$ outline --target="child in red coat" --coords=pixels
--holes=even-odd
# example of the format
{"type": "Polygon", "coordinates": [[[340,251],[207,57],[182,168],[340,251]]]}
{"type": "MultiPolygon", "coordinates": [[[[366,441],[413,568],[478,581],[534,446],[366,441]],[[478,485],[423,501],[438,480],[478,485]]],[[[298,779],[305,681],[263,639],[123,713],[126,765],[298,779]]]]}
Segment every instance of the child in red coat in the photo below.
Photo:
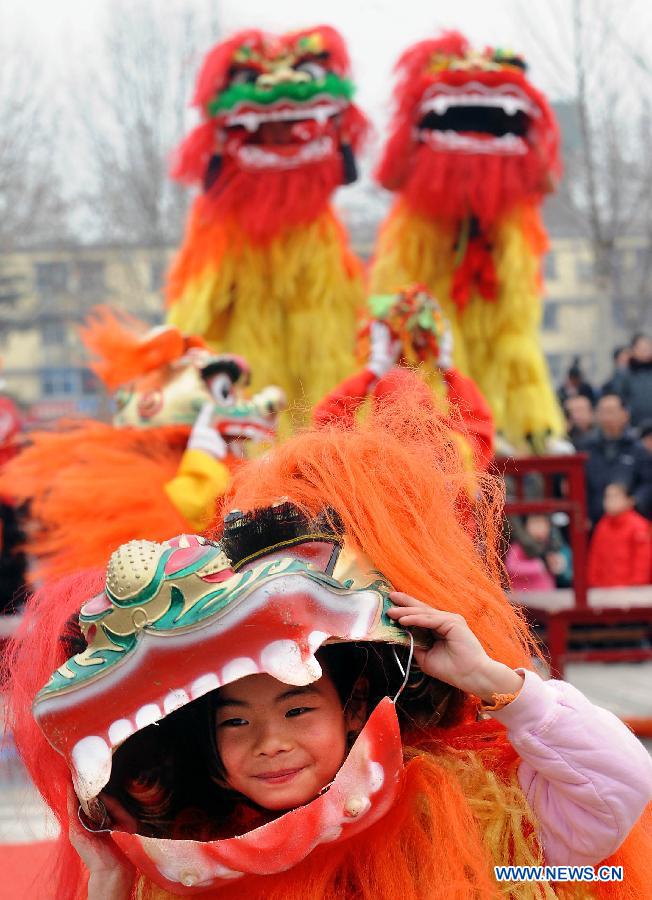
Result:
{"type": "Polygon", "coordinates": [[[646,585],[652,581],[652,535],[649,521],[634,510],[634,500],[626,484],[612,483],[606,487],[604,495],[605,514],[597,524],[589,549],[588,570],[588,584],[592,587],[608,587],[646,585]]]}

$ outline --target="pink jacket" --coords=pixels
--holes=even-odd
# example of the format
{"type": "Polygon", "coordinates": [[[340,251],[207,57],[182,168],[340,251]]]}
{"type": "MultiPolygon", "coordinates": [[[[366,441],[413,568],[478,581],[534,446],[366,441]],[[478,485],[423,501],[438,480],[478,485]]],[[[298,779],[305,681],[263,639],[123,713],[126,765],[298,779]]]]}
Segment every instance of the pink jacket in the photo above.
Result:
{"type": "Polygon", "coordinates": [[[531,590],[549,590],[555,588],[555,580],[548,570],[543,560],[537,557],[529,557],[519,543],[515,542],[510,545],[505,560],[505,566],[509,576],[512,590],[526,591],[531,590]]]}
{"type": "Polygon", "coordinates": [[[518,669],[526,680],[515,700],[491,715],[506,726],[509,741],[521,757],[517,778],[540,825],[539,835],[547,865],[596,865],[617,850],[652,798],[652,759],[642,744],[614,714],[593,704],[576,688],[561,680],[544,681],[534,672],[518,669]]]}

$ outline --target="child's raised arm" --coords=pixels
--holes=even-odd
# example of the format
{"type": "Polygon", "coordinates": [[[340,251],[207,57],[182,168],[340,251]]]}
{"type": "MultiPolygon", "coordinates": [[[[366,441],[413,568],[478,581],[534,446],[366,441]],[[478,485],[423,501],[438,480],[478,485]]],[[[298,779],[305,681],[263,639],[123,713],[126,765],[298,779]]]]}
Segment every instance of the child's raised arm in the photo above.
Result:
{"type": "Polygon", "coordinates": [[[430,650],[415,650],[415,657],[424,672],[492,704],[500,694],[506,704],[488,712],[505,725],[510,742],[522,759],[517,773],[522,788],[539,824],[539,835],[548,865],[595,865],[609,856],[619,847],[652,798],[652,759],[639,741],[615,715],[591,703],[583,694],[564,681],[544,681],[532,671],[512,670],[488,656],[462,616],[437,610],[401,592],[391,593],[396,606],[387,613],[405,627],[416,626],[433,630],[438,639],[430,650]]]}

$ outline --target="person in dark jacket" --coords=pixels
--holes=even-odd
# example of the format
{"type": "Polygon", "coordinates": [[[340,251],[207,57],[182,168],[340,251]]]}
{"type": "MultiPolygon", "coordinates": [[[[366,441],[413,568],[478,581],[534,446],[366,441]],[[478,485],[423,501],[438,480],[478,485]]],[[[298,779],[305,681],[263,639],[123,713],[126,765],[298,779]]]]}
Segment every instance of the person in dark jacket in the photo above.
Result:
{"type": "Polygon", "coordinates": [[[566,399],[564,406],[564,410],[566,418],[568,438],[575,448],[597,433],[597,429],[595,425],[595,414],[593,406],[590,400],[587,396],[580,394],[566,399]]]}
{"type": "Polygon", "coordinates": [[[642,422],[639,427],[639,440],[645,452],[643,474],[643,484],[637,493],[637,508],[639,512],[647,518],[652,520],[652,419],[647,419],[642,422]]]}
{"type": "Polygon", "coordinates": [[[600,395],[612,393],[614,389],[614,381],[624,372],[628,370],[631,353],[631,348],[628,344],[627,346],[620,346],[614,349],[613,354],[613,371],[611,377],[603,384],[600,395]]]}
{"type": "Polygon", "coordinates": [[[645,486],[646,452],[633,430],[629,428],[629,413],[619,394],[604,394],[598,402],[596,409],[597,434],[580,443],[577,449],[587,453],[586,474],[587,500],[589,517],[593,527],[603,514],[603,495],[608,484],[616,482],[626,485],[638,501],[638,492],[645,486]]]}
{"type": "Polygon", "coordinates": [[[588,398],[593,406],[595,399],[595,394],[592,386],[585,380],[584,375],[581,369],[579,357],[575,357],[569,369],[565,380],[558,391],[558,397],[560,404],[564,407],[566,400],[571,397],[580,396],[584,396],[588,398]]]}
{"type": "Polygon", "coordinates": [[[648,453],[651,461],[652,461],[652,419],[648,419],[641,423],[639,430],[639,439],[648,453]]]}
{"type": "Polygon", "coordinates": [[[613,379],[612,390],[620,395],[630,410],[632,426],[637,426],[646,419],[652,418],[652,338],[644,333],[634,336],[631,347],[631,356],[627,369],[620,371],[613,379]]]}

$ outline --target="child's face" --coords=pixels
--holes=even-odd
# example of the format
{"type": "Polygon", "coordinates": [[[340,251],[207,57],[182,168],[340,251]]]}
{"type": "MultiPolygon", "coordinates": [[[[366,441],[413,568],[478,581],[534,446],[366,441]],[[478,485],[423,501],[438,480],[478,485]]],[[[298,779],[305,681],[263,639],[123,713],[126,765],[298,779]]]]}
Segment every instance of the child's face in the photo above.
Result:
{"type": "Polygon", "coordinates": [[[526,522],[526,532],[536,541],[544,542],[550,537],[550,521],[544,516],[530,516],[526,522]]]}
{"type": "Polygon", "coordinates": [[[633,498],[629,497],[624,489],[618,484],[608,485],[605,491],[603,501],[605,512],[609,515],[616,515],[633,508],[633,498]]]}
{"type": "Polygon", "coordinates": [[[346,756],[348,723],[335,687],[328,674],[306,687],[292,687],[265,674],[255,674],[220,689],[216,722],[218,751],[230,786],[260,806],[270,810],[290,809],[311,801],[335,776],[346,756]]]}

